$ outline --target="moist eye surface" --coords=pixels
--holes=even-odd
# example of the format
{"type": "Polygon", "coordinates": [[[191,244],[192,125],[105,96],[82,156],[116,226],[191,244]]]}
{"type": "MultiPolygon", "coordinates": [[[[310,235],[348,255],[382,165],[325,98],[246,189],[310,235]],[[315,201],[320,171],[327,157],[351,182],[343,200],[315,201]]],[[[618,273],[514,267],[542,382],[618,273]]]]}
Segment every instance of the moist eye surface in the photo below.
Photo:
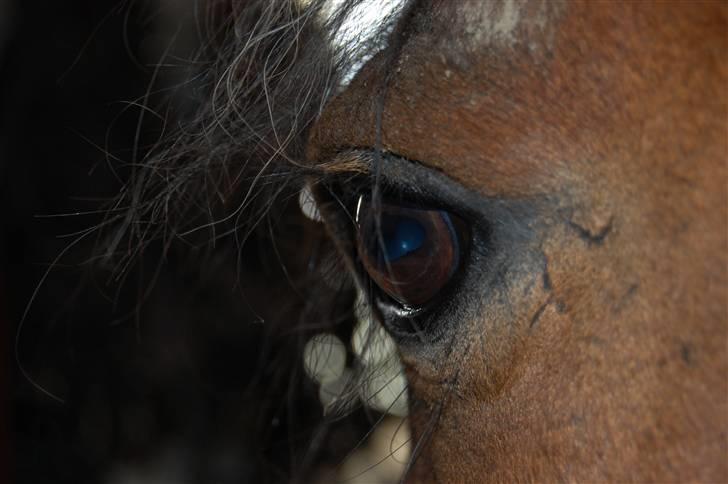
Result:
{"type": "Polygon", "coordinates": [[[433,299],[448,283],[460,265],[462,245],[461,240],[465,237],[464,224],[457,216],[444,210],[409,206],[383,200],[378,204],[374,204],[363,195],[357,205],[356,229],[357,241],[356,246],[357,256],[366,275],[385,293],[403,306],[410,308],[421,307],[433,299]]]}

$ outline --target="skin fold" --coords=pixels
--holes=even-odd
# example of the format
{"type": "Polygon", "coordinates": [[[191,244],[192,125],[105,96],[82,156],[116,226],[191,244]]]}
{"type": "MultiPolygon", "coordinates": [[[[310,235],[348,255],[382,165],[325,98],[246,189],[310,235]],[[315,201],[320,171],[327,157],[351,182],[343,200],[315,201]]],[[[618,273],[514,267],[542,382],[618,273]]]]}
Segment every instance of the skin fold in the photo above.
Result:
{"type": "Polygon", "coordinates": [[[720,482],[728,480],[726,433],[728,427],[726,327],[726,293],[728,289],[727,166],[728,7],[722,2],[441,2],[424,2],[405,19],[409,26],[395,54],[380,53],[366,64],[349,86],[330,102],[310,135],[308,154],[310,164],[327,164],[346,149],[374,149],[381,128],[381,148],[443,175],[483,199],[531,205],[530,218],[506,221],[528,229],[497,283],[473,283],[468,290],[467,307],[446,327],[446,342],[429,347],[399,346],[408,372],[415,457],[406,478],[412,482],[720,482]]]}

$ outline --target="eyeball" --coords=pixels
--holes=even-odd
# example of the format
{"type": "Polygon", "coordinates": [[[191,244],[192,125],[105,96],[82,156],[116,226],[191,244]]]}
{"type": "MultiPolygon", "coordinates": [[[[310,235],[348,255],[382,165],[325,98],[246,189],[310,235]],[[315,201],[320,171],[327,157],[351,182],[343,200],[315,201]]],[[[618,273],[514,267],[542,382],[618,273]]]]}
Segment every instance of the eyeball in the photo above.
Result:
{"type": "Polygon", "coordinates": [[[368,201],[361,197],[358,204],[357,217],[358,232],[357,241],[358,257],[369,278],[386,294],[404,306],[411,308],[421,307],[433,299],[449,282],[459,267],[464,246],[467,242],[467,226],[459,217],[445,210],[414,207],[381,201],[377,209],[368,201]]]}

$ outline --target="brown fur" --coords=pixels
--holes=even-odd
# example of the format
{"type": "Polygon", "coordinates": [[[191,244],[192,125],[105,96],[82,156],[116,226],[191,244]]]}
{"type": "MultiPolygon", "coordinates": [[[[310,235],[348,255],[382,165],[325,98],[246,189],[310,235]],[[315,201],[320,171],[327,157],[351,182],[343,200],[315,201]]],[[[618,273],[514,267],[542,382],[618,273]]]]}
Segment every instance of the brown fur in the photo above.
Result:
{"type": "MultiPolygon", "coordinates": [[[[433,5],[428,22],[421,22],[404,45],[388,88],[382,121],[382,145],[387,150],[437,170],[486,196],[510,199],[547,196],[561,201],[540,216],[549,221],[540,243],[547,265],[543,273],[519,275],[506,288],[515,311],[491,306],[455,335],[460,357],[437,354],[428,359],[403,349],[413,401],[426,404],[413,408],[414,439],[430,435],[408,478],[416,482],[592,481],[727,482],[728,375],[726,298],[728,289],[727,163],[728,9],[725,2],[598,3],[580,2],[556,5],[545,14],[538,3],[524,6],[517,26],[505,36],[466,36],[466,14],[483,3],[440,2],[433,5]]],[[[370,148],[376,145],[376,94],[385,75],[381,56],[371,60],[346,91],[331,102],[313,132],[308,154],[312,162],[331,162],[337,152],[350,148],[370,148]]]]}

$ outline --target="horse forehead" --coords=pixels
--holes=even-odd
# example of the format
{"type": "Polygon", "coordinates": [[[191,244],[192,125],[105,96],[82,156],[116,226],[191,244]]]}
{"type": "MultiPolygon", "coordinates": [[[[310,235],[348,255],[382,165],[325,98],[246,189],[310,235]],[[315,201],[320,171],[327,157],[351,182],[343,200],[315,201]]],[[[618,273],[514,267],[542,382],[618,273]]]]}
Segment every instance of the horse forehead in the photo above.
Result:
{"type": "Polygon", "coordinates": [[[494,195],[521,195],[557,187],[563,174],[568,177],[583,169],[590,178],[595,170],[594,161],[608,161],[611,165],[631,162],[628,154],[638,142],[639,133],[625,128],[636,120],[655,115],[654,110],[670,104],[672,110],[660,110],[660,117],[669,116],[677,125],[684,120],[679,107],[704,102],[703,93],[716,91],[715,76],[694,76],[696,85],[687,89],[680,80],[692,72],[703,72],[701,65],[717,62],[711,44],[725,45],[722,23],[709,21],[724,4],[706,4],[697,9],[685,4],[620,4],[581,2],[545,2],[512,0],[451,2],[440,0],[404,18],[406,36],[393,57],[383,53],[373,58],[338,97],[330,103],[312,132],[308,155],[312,163],[328,158],[343,148],[377,146],[377,129],[381,129],[381,147],[445,172],[468,187],[494,195]],[[679,105],[671,101],[678,94],[687,100],[679,105]],[[610,143],[624,148],[608,154],[610,143]],[[382,117],[376,113],[383,103],[382,117]]]}
{"type": "MultiPolygon", "coordinates": [[[[324,116],[313,136],[309,157],[313,160],[327,158],[326,147],[336,151],[343,146],[374,146],[375,112],[381,79],[390,78],[387,69],[392,72],[383,125],[385,148],[409,158],[437,163],[437,159],[461,161],[466,170],[480,170],[483,166],[483,132],[494,132],[488,121],[495,119],[486,113],[500,112],[499,104],[513,102],[509,94],[514,88],[506,77],[503,82],[488,82],[486,78],[499,71],[509,76],[513,65],[526,55],[534,54],[532,59],[545,59],[553,48],[559,20],[568,6],[563,1],[497,0],[485,2],[477,0],[452,2],[443,0],[424,4],[427,8],[415,9],[412,17],[401,20],[410,22],[408,35],[398,54],[396,65],[388,65],[383,54],[374,58],[362,70],[324,116]],[[434,133],[434,137],[426,144],[415,142],[422,150],[409,152],[408,144],[426,132],[434,133]],[[359,119],[356,124],[340,121],[352,118],[359,119]],[[472,133],[468,125],[480,133],[472,133]]],[[[503,174],[507,179],[524,172],[535,177],[545,164],[536,165],[531,161],[521,164],[511,157],[512,163],[503,174]]],[[[511,180],[491,178],[501,191],[511,185],[511,180]]],[[[497,159],[497,155],[488,153],[490,160],[497,159]]],[[[458,170],[454,169],[453,174],[456,179],[458,170]]]]}

